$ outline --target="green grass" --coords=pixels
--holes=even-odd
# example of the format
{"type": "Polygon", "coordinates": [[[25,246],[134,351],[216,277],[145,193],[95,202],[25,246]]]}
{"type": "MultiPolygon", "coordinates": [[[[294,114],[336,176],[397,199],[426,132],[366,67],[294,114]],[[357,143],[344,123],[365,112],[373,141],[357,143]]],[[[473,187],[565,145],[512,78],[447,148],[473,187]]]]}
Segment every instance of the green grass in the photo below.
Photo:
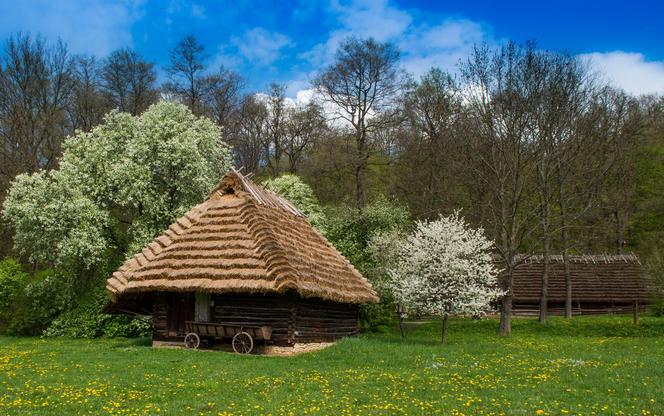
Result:
{"type": "Polygon", "coordinates": [[[547,414],[616,414],[637,415],[664,414],[664,318],[643,317],[639,326],[632,325],[629,317],[580,317],[569,321],[554,318],[548,326],[542,326],[531,320],[515,320],[512,337],[502,338],[495,335],[496,321],[453,320],[450,325],[449,344],[438,344],[439,324],[427,324],[408,331],[406,340],[400,339],[397,331],[342,340],[336,345],[323,351],[291,357],[240,356],[229,353],[150,348],[148,340],[83,340],[16,338],[0,338],[0,414],[33,415],[100,414],[183,414],[187,415],[246,414],[316,414],[333,415],[356,414],[463,414],[470,415],[493,414],[522,415],[547,414]]]}

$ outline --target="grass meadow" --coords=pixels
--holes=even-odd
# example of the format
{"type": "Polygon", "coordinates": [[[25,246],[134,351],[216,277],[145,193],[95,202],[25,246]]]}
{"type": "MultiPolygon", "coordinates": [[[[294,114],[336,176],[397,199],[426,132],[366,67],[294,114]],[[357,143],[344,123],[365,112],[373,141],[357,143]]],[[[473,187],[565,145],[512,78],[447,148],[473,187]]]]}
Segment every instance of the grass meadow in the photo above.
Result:
{"type": "Polygon", "coordinates": [[[450,324],[447,345],[439,344],[439,322],[409,327],[406,338],[402,340],[397,329],[385,334],[370,334],[340,341],[334,346],[318,352],[289,357],[243,356],[220,352],[151,348],[148,339],[106,339],[84,340],[0,337],[0,415],[33,415],[104,414],[115,415],[401,415],[649,415],[664,414],[664,318],[642,317],[638,326],[632,325],[629,316],[555,318],[545,327],[532,320],[516,319],[511,338],[501,338],[496,335],[497,320],[454,319],[450,324]]]}

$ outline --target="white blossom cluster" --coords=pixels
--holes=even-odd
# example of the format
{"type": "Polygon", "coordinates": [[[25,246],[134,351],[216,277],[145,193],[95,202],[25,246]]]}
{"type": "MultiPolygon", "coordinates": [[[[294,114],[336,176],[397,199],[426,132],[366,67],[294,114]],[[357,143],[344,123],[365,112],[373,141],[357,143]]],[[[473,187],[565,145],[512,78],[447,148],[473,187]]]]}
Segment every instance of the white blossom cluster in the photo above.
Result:
{"type": "Polygon", "coordinates": [[[15,229],[15,249],[35,261],[60,264],[77,261],[89,267],[103,258],[109,249],[126,247],[124,255],[129,256],[140,249],[178,217],[202,200],[231,165],[231,150],[221,139],[221,129],[210,120],[196,117],[184,105],[163,101],[152,106],[139,116],[116,112],[108,113],[103,123],[88,133],[79,133],[65,141],[63,154],[57,170],[20,175],[15,178],[4,205],[3,216],[15,229]]]}
{"type": "Polygon", "coordinates": [[[441,217],[436,220],[418,222],[415,231],[401,242],[394,265],[388,270],[390,277],[390,285],[396,299],[410,309],[425,314],[443,317],[455,314],[479,316],[491,311],[493,302],[504,294],[498,287],[497,278],[499,271],[493,263],[490,251],[493,243],[484,236],[483,230],[470,228],[456,211],[449,217],[441,217]]]}

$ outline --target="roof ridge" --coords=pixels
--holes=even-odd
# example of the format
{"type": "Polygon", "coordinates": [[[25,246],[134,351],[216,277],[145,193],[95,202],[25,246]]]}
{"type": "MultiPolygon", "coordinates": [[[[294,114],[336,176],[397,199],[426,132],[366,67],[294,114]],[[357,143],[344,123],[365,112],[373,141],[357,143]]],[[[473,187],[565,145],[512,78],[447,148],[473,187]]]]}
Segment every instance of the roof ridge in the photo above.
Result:
{"type": "MultiPolygon", "coordinates": [[[[629,253],[625,254],[569,254],[567,257],[570,262],[579,263],[591,263],[595,264],[600,263],[612,263],[616,262],[633,263],[641,264],[638,256],[634,253],[629,253]]],[[[542,262],[545,257],[541,254],[533,254],[525,255],[521,254],[517,256],[517,261],[529,263],[536,262],[542,262]]],[[[562,254],[551,254],[548,256],[550,262],[563,262],[564,258],[562,254]]]]}
{"type": "Polygon", "coordinates": [[[239,171],[232,169],[232,171],[223,176],[219,182],[210,193],[208,197],[212,197],[217,192],[222,195],[241,191],[246,192],[257,204],[280,209],[295,216],[306,217],[306,215],[296,207],[292,203],[275,192],[263,188],[255,183],[247,176],[242,175],[239,171]]]}

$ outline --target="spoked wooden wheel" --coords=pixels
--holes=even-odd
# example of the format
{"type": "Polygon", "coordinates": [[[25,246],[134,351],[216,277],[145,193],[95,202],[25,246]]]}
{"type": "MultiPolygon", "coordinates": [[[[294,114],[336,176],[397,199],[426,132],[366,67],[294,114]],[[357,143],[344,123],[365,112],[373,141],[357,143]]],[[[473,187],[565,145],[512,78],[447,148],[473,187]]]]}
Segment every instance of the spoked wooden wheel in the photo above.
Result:
{"type": "Polygon", "coordinates": [[[187,333],[184,339],[184,344],[186,348],[192,349],[196,349],[198,348],[200,344],[200,340],[199,336],[195,333],[187,333]]]}
{"type": "Polygon", "coordinates": [[[234,351],[239,354],[246,354],[250,353],[253,349],[253,340],[251,336],[246,332],[239,332],[233,337],[232,342],[232,346],[234,351]]]}

